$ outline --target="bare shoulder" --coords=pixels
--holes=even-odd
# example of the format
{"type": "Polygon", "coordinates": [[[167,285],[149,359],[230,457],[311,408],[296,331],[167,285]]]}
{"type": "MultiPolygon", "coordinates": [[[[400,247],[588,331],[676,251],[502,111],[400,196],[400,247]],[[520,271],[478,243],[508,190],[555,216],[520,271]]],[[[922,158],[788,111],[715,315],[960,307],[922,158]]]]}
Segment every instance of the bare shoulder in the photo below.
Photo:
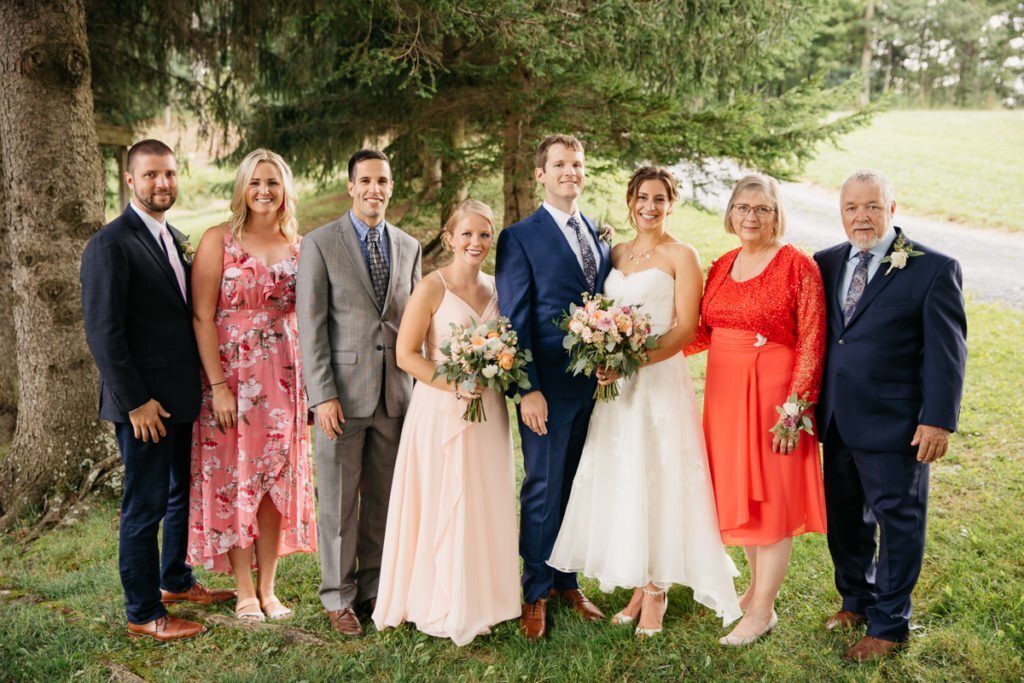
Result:
{"type": "Polygon", "coordinates": [[[700,269],[700,259],[697,250],[691,245],[681,241],[673,236],[669,235],[670,239],[662,243],[661,247],[663,252],[678,272],[685,272],[685,270],[693,268],[700,269]]]}
{"type": "Polygon", "coordinates": [[[222,245],[226,237],[230,232],[230,228],[228,222],[224,222],[207,229],[203,234],[200,243],[209,242],[222,245]]]}
{"type": "Polygon", "coordinates": [[[446,288],[437,270],[435,270],[423,277],[416,285],[413,292],[413,296],[423,300],[440,302],[443,297],[446,288]]]}

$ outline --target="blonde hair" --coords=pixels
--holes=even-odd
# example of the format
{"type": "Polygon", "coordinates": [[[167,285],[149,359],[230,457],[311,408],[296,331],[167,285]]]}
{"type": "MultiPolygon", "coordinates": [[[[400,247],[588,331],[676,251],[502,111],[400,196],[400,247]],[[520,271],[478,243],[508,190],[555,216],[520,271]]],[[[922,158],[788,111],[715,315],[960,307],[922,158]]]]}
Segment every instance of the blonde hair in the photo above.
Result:
{"type": "Polygon", "coordinates": [[[481,201],[473,199],[466,199],[456,206],[443,227],[443,235],[448,239],[443,243],[446,250],[451,249],[451,241],[457,224],[464,218],[469,215],[478,215],[487,220],[492,229],[495,230],[495,224],[494,213],[490,206],[481,201]]]}
{"type": "Polygon", "coordinates": [[[736,197],[741,193],[748,191],[758,191],[766,196],[776,213],[776,225],[773,234],[774,241],[782,238],[785,232],[786,224],[786,216],[780,197],[779,183],[772,177],[758,174],[750,174],[737,181],[728,202],[724,218],[725,231],[729,234],[736,234],[732,226],[731,216],[736,197]]]}
{"type": "Polygon", "coordinates": [[[281,156],[269,150],[260,148],[248,154],[239,165],[236,175],[230,206],[231,215],[228,222],[231,233],[236,239],[241,237],[249,217],[249,209],[245,199],[245,191],[259,163],[268,162],[276,166],[281,176],[284,198],[278,217],[279,230],[291,243],[297,239],[297,222],[296,217],[297,199],[291,170],[281,156]]]}

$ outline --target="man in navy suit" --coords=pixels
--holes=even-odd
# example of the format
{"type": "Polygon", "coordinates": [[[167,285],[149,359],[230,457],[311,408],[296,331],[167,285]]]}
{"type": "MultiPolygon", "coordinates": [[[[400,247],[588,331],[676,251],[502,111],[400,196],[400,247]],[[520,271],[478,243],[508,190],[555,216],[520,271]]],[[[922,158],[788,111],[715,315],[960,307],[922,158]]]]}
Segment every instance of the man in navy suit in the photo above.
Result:
{"type": "Polygon", "coordinates": [[[826,621],[825,629],[848,628],[867,623],[867,634],[845,653],[847,660],[864,661],[887,655],[908,639],[912,591],[920,573],[924,553],[929,465],[946,454],[949,436],[957,426],[966,362],[966,318],[961,288],[962,272],[957,260],[920,245],[891,223],[896,206],[891,186],[881,173],[865,170],[852,175],[843,186],[839,204],[848,241],[814,255],[822,271],[828,313],[826,366],[817,410],[818,433],[824,444],[824,472],[829,548],[835,567],[835,583],[843,601],[840,610],[826,621]]]}
{"type": "Polygon", "coordinates": [[[567,375],[568,356],[562,345],[563,334],[553,321],[572,303],[581,302],[583,292],[599,292],[610,269],[610,249],[600,238],[591,221],[581,214],[576,202],[585,184],[584,148],[578,139],[568,135],[551,135],[540,144],[537,152],[535,176],[544,189],[544,203],[534,214],[500,232],[496,260],[496,280],[501,314],[509,318],[523,348],[532,350],[534,362],[526,368],[533,388],[524,396],[518,410],[525,474],[521,492],[520,553],[524,562],[523,584],[524,600],[521,629],[528,641],[540,640],[546,633],[546,607],[549,596],[572,606],[583,617],[594,622],[604,616],[580,591],[576,575],[555,570],[547,565],[563,517],[582,450],[591,413],[596,379],[567,375]]]}
{"type": "Polygon", "coordinates": [[[196,582],[186,561],[191,432],[200,404],[199,360],[192,324],[187,238],[165,222],[164,213],[173,205],[177,194],[176,161],[171,149],[158,140],[143,140],[129,149],[126,178],[133,197],[123,214],[90,238],[81,262],[82,300],[86,337],[101,377],[99,418],[113,422],[125,470],[120,525],[119,562],[129,633],[167,641],[190,637],[204,631],[203,625],[168,615],[164,602],[190,601],[206,604],[232,599],[234,591],[211,591],[196,582]],[[162,557],[157,541],[160,519],[164,519],[162,557]]]}

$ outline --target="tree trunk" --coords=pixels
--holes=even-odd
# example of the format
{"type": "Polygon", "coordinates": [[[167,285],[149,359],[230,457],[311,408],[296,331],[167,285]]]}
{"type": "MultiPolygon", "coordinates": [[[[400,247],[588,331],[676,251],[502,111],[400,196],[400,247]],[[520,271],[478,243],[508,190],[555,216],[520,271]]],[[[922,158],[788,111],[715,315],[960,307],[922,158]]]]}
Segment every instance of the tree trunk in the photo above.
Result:
{"type": "Polygon", "coordinates": [[[507,115],[503,138],[503,179],[504,225],[509,225],[518,221],[535,211],[535,185],[534,170],[535,166],[534,155],[538,141],[534,139],[534,132],[529,118],[521,112],[512,111],[507,115]]]}
{"type": "Polygon", "coordinates": [[[4,85],[0,92],[0,146],[13,287],[13,318],[17,344],[19,411],[15,434],[8,457],[0,468],[0,529],[8,528],[23,514],[41,504],[52,504],[79,487],[90,466],[115,452],[108,430],[104,429],[96,415],[97,375],[83,336],[78,270],[84,243],[103,223],[102,168],[95,129],[83,0],[62,0],[46,3],[6,0],[0,1],[0,66],[4,71],[4,85]]]}
{"type": "Polygon", "coordinates": [[[860,99],[861,106],[866,106],[870,103],[871,85],[871,71],[873,52],[873,19],[875,11],[875,0],[868,0],[864,17],[864,41],[862,49],[861,62],[861,69],[862,87],[860,99]]]}
{"type": "Polygon", "coordinates": [[[0,154],[0,348],[7,352],[0,351],[0,447],[9,444],[13,435],[17,411],[17,367],[15,354],[10,352],[16,345],[12,315],[12,307],[13,291],[12,287],[9,236],[6,224],[3,179],[3,160],[0,154]]]}
{"type": "Polygon", "coordinates": [[[466,136],[466,123],[464,118],[458,117],[453,121],[448,129],[446,142],[447,150],[442,162],[441,188],[440,227],[442,228],[457,205],[466,199],[467,195],[462,156],[465,150],[466,136]]]}

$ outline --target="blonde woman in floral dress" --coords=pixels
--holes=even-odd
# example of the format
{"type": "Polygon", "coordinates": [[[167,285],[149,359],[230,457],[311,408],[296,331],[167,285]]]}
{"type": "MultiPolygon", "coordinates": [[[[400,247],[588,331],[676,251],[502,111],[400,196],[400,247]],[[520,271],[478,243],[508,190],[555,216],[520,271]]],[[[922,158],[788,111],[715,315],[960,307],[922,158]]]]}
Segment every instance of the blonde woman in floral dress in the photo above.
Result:
{"type": "Polygon", "coordinates": [[[236,617],[245,620],[284,619],[293,613],[274,595],[277,558],[295,552],[316,552],[316,533],[306,398],[302,378],[295,312],[295,280],[299,246],[295,216],[296,201],[290,169],[279,155],[261,148],[247,155],[237,171],[228,222],[207,230],[200,243],[192,267],[194,326],[203,369],[203,401],[193,433],[188,555],[190,563],[216,571],[233,572],[237,583],[236,617]],[[252,567],[258,569],[255,585],[252,576],[252,567]]]}

